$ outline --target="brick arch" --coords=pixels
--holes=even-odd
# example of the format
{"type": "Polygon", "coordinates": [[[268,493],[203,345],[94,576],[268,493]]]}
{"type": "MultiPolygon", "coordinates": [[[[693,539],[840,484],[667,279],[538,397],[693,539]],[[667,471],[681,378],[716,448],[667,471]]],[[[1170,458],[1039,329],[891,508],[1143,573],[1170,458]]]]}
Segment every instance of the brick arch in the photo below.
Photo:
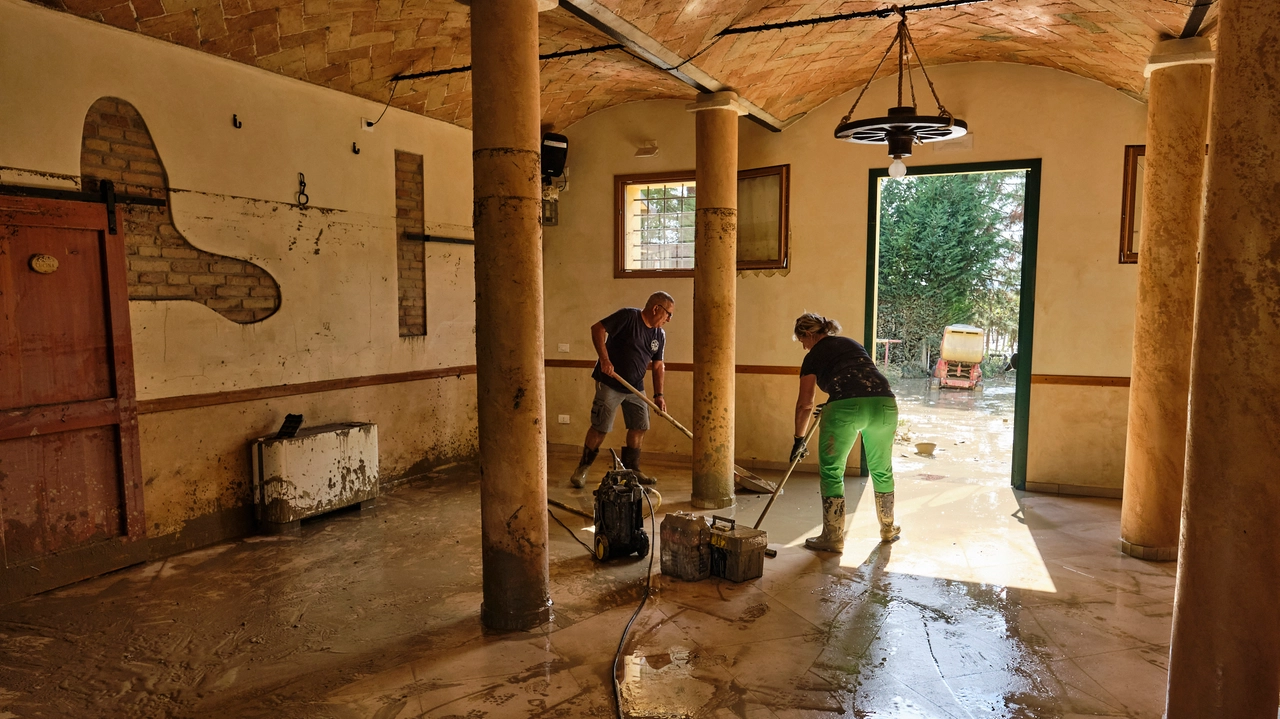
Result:
{"type": "MultiPolygon", "coordinates": [[[[207,252],[192,245],[174,225],[168,204],[164,206],[121,205],[121,216],[125,228],[129,300],[160,301],[182,300],[199,302],[231,321],[243,324],[258,322],[274,314],[280,307],[280,285],[265,269],[243,259],[207,252]]],[[[116,192],[168,200],[169,188],[166,172],[143,118],[129,102],[106,96],[95,101],[86,115],[82,140],[81,169],[84,190],[96,192],[101,179],[115,182],[116,192]]]]}

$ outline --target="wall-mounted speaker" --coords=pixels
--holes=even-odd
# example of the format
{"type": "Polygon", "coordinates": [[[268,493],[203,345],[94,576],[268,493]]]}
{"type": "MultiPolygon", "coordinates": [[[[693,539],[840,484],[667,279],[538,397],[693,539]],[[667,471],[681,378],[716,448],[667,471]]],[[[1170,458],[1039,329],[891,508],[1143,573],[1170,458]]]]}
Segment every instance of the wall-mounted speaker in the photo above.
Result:
{"type": "Polygon", "coordinates": [[[541,145],[541,173],[544,178],[557,178],[563,175],[567,157],[568,138],[563,135],[552,133],[543,133],[541,145]]]}

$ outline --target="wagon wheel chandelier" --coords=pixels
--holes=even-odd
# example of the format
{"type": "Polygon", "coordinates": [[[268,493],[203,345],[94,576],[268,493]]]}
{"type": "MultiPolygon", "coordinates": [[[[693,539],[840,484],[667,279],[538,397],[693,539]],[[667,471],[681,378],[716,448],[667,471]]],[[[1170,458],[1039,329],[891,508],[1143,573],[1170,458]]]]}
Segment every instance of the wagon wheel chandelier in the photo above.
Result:
{"type": "Polygon", "coordinates": [[[967,124],[962,120],[955,118],[942,104],[916,49],[907,25],[906,10],[894,5],[893,10],[900,16],[897,32],[882,58],[848,112],[837,126],[834,135],[836,139],[863,144],[888,144],[888,154],[894,158],[889,170],[890,177],[900,178],[906,175],[906,167],[901,158],[912,156],[912,145],[961,137],[967,133],[967,124]],[[897,106],[889,109],[887,116],[856,120],[851,120],[860,101],[896,44],[898,48],[898,81],[897,106]],[[936,116],[918,114],[910,64],[913,53],[931,92],[938,111],[936,116]],[[910,105],[904,105],[904,81],[910,92],[910,105]]]}

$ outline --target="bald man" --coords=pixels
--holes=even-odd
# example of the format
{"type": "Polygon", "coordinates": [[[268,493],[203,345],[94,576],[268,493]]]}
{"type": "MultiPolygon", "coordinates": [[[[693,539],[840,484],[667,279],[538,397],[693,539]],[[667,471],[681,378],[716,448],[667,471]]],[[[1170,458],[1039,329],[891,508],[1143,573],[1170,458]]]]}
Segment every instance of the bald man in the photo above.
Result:
{"type": "Polygon", "coordinates": [[[589,470],[605,437],[612,428],[617,409],[622,407],[627,435],[621,458],[625,467],[636,472],[642,484],[656,484],[656,479],[640,470],[640,451],[644,435],[649,427],[649,407],[641,398],[634,395],[614,378],[620,377],[643,393],[646,369],[652,363],[654,388],[652,399],[665,413],[666,404],[663,394],[665,375],[664,365],[665,337],[663,326],[672,319],[675,305],[673,296],[660,291],[650,295],[643,309],[623,308],[591,326],[592,340],[599,359],[592,374],[597,385],[591,413],[592,423],[585,436],[582,459],[569,480],[574,488],[583,488],[589,470]]]}

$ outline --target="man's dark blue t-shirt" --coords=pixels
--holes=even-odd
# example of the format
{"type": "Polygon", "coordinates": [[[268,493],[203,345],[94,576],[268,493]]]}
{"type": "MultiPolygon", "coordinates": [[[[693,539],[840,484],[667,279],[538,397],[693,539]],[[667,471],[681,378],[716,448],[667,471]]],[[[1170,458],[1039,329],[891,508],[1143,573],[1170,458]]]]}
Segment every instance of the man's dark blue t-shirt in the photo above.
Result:
{"type": "MultiPolygon", "coordinates": [[[[643,380],[650,361],[663,361],[665,345],[665,333],[662,329],[649,327],[644,323],[641,310],[636,308],[623,308],[600,321],[607,333],[606,346],[607,353],[616,373],[639,391],[644,391],[643,380]]],[[[613,378],[603,374],[598,361],[592,375],[596,381],[602,382],[617,391],[629,394],[628,390],[613,378]]]]}

